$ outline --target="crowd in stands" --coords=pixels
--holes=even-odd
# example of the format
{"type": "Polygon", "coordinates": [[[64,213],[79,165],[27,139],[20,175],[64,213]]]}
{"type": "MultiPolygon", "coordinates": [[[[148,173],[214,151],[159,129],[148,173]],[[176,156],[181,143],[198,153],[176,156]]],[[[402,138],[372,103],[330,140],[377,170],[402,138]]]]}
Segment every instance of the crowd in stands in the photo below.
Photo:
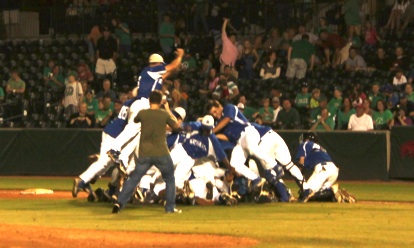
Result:
{"type": "MultiPolygon", "coordinates": [[[[183,47],[186,53],[180,69],[167,79],[164,90],[169,96],[170,106],[186,108],[189,120],[205,115],[204,105],[207,99],[217,99],[221,101],[236,104],[249,120],[280,129],[346,130],[385,130],[397,126],[411,126],[414,120],[414,95],[412,91],[414,75],[413,43],[414,30],[411,24],[414,3],[398,0],[390,6],[389,22],[381,26],[359,15],[361,6],[359,0],[346,0],[333,19],[331,14],[321,18],[316,26],[304,19],[283,27],[277,25],[248,36],[241,33],[239,22],[228,1],[196,1],[189,6],[194,15],[191,34],[175,8],[165,12],[160,18],[158,35],[136,37],[130,29],[131,22],[123,20],[126,16],[117,16],[116,12],[102,9],[104,19],[92,26],[90,33],[86,39],[56,39],[49,41],[8,41],[0,43],[0,106],[2,114],[1,126],[8,127],[104,127],[111,119],[116,117],[123,102],[131,97],[140,71],[147,65],[149,54],[161,53],[166,61],[174,57],[174,48],[183,47]]],[[[72,4],[86,4],[94,1],[73,1],[72,4]]],[[[117,5],[117,0],[107,4],[117,5]]]]}

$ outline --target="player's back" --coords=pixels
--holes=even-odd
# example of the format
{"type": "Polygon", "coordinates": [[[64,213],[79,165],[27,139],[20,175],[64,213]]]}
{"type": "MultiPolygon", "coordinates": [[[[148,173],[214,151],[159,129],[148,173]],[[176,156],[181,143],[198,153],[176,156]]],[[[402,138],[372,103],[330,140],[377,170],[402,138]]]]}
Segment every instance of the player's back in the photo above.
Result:
{"type": "Polygon", "coordinates": [[[314,141],[307,141],[299,145],[304,149],[305,154],[305,158],[304,165],[306,168],[313,169],[317,164],[327,162],[332,162],[332,159],[323,147],[322,148],[319,144],[312,142],[314,141]]]}
{"type": "Polygon", "coordinates": [[[118,115],[118,116],[105,126],[104,131],[106,133],[112,137],[115,138],[123,131],[128,122],[129,111],[131,106],[136,100],[136,98],[134,98],[129,100],[125,101],[118,115]]]}
{"type": "Polygon", "coordinates": [[[149,98],[150,93],[155,90],[161,90],[162,84],[162,75],[166,73],[165,65],[163,63],[162,65],[152,66],[145,67],[141,72],[137,84],[138,82],[138,88],[139,88],[137,97],[138,99],[143,98],[149,98]]]}

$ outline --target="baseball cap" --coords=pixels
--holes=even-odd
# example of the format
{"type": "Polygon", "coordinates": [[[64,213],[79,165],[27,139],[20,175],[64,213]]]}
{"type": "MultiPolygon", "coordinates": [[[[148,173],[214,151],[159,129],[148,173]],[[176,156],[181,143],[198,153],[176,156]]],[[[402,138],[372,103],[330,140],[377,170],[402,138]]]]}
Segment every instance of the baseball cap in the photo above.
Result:
{"type": "Polygon", "coordinates": [[[203,117],[202,122],[202,126],[203,128],[212,129],[214,128],[214,119],[211,115],[207,115],[203,117]]]}
{"type": "Polygon", "coordinates": [[[164,63],[163,57],[161,55],[157,54],[152,54],[149,58],[149,63],[164,63]]]}
{"type": "Polygon", "coordinates": [[[280,102],[279,97],[276,97],[276,96],[272,98],[272,102],[280,102]]]}
{"type": "Polygon", "coordinates": [[[183,120],[184,120],[186,116],[186,112],[184,108],[180,107],[178,107],[174,109],[173,112],[174,116],[181,118],[183,120]]]}
{"type": "Polygon", "coordinates": [[[240,109],[244,109],[245,107],[243,103],[238,103],[237,107],[240,109]]]}
{"type": "Polygon", "coordinates": [[[308,83],[305,81],[304,81],[301,83],[301,87],[308,87],[308,83]]]}

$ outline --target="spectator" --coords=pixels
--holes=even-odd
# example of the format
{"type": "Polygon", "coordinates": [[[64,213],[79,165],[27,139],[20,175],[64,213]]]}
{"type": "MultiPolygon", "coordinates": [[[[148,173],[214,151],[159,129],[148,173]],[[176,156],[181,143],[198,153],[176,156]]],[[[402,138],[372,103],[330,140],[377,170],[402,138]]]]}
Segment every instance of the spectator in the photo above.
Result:
{"type": "Polygon", "coordinates": [[[362,45],[362,42],[360,36],[356,34],[355,26],[353,25],[349,25],[347,29],[347,41],[348,43],[352,43],[352,46],[359,49],[362,45]]]}
{"type": "Polygon", "coordinates": [[[385,130],[390,129],[391,126],[393,121],[393,115],[391,111],[387,109],[387,108],[386,104],[384,100],[378,100],[376,103],[376,112],[375,110],[372,116],[375,129],[376,130],[385,130]]]}
{"type": "Polygon", "coordinates": [[[391,60],[386,56],[384,48],[380,47],[376,49],[378,50],[377,51],[376,56],[373,58],[370,64],[369,70],[376,70],[383,71],[387,71],[390,69],[391,65],[391,60]]]}
{"type": "Polygon", "coordinates": [[[219,77],[215,68],[211,68],[207,77],[204,81],[202,89],[199,90],[200,94],[205,95],[211,96],[211,95],[216,87],[217,87],[219,81],[219,77]]]}
{"type": "Polygon", "coordinates": [[[328,108],[333,110],[332,111],[335,113],[337,113],[341,107],[342,103],[342,93],[340,88],[335,86],[333,94],[333,98],[331,98],[328,104],[328,108]]]}
{"type": "Polygon", "coordinates": [[[121,56],[125,56],[127,53],[131,51],[132,40],[130,30],[127,23],[123,22],[122,24],[118,18],[112,18],[112,24],[115,28],[115,34],[117,38],[118,42],[118,51],[121,56]]]}
{"type": "Polygon", "coordinates": [[[395,70],[401,69],[404,71],[408,70],[409,69],[410,61],[409,57],[405,56],[404,51],[404,50],[401,46],[397,46],[395,50],[395,56],[394,58],[391,62],[391,66],[390,70],[393,71],[397,71],[395,70]]]}
{"type": "Polygon", "coordinates": [[[355,26],[355,30],[357,35],[361,35],[361,20],[360,15],[361,1],[357,0],[346,0],[343,5],[342,8],[342,13],[344,16],[345,23],[348,28],[351,25],[355,26]]]}
{"type": "Polygon", "coordinates": [[[299,129],[300,127],[300,117],[298,111],[294,108],[293,108],[291,104],[290,99],[284,99],[283,102],[283,108],[278,114],[276,121],[276,127],[279,129],[299,129]]]}
{"type": "Polygon", "coordinates": [[[361,85],[358,83],[357,83],[353,86],[353,90],[351,96],[350,94],[350,98],[352,102],[353,107],[356,107],[356,105],[361,105],[362,107],[363,102],[366,98],[366,96],[362,89],[361,85]]]}
{"type": "Polygon", "coordinates": [[[267,62],[263,64],[260,70],[260,76],[261,78],[266,80],[268,79],[277,78],[280,76],[280,72],[281,70],[280,65],[276,62],[277,58],[276,52],[274,51],[270,51],[268,54],[267,58],[267,62]]]}
{"type": "Polygon", "coordinates": [[[319,99],[319,107],[312,109],[310,113],[310,120],[311,124],[315,124],[313,123],[317,122],[321,115],[322,110],[324,109],[328,109],[328,116],[334,119],[336,114],[336,109],[334,108],[328,108],[327,98],[325,96],[321,96],[319,99]]]}
{"type": "Polygon", "coordinates": [[[405,111],[405,116],[412,119],[414,118],[414,102],[409,101],[405,92],[400,92],[399,95],[399,102],[396,107],[405,111]]]}
{"type": "Polygon", "coordinates": [[[187,102],[182,96],[181,92],[179,90],[175,89],[171,92],[172,105],[171,103],[170,106],[174,109],[178,107],[181,107],[187,110],[187,102]]]}
{"type": "Polygon", "coordinates": [[[298,28],[298,33],[294,36],[292,40],[293,42],[301,40],[303,40],[303,38],[306,34],[308,37],[307,41],[308,40],[313,46],[319,38],[314,34],[310,32],[306,31],[306,29],[305,25],[301,24],[300,24],[298,28]]]}
{"type": "Polygon", "coordinates": [[[7,81],[6,88],[6,92],[8,95],[8,97],[19,95],[21,96],[25,91],[26,85],[25,83],[21,78],[17,69],[13,69],[11,72],[11,78],[7,81]]]}
{"type": "Polygon", "coordinates": [[[51,73],[53,73],[53,70],[55,66],[55,61],[51,59],[51,60],[48,61],[48,65],[46,66],[44,66],[43,71],[43,78],[45,82],[46,85],[49,80],[51,73]]]}
{"type": "Polygon", "coordinates": [[[190,11],[194,13],[193,26],[194,24],[194,32],[195,34],[199,34],[199,23],[200,21],[203,27],[204,34],[207,34],[208,32],[208,28],[206,18],[208,11],[208,2],[204,0],[196,0],[193,5],[190,11]]]}
{"type": "Polygon", "coordinates": [[[361,71],[366,70],[366,65],[365,61],[363,57],[357,53],[356,48],[352,47],[349,51],[349,58],[346,60],[345,65],[345,70],[348,71],[361,71]]]}
{"type": "Polygon", "coordinates": [[[412,119],[407,116],[406,117],[406,113],[403,109],[399,109],[397,108],[394,115],[395,115],[393,124],[391,125],[394,126],[412,126],[412,119]]]}
{"type": "Polygon", "coordinates": [[[257,64],[259,61],[259,57],[256,50],[252,47],[250,40],[246,39],[243,44],[243,46],[241,54],[239,54],[239,70],[238,68],[239,74],[239,78],[246,79],[250,80],[254,78],[255,71],[257,64]]]}
{"type": "Polygon", "coordinates": [[[113,112],[114,104],[111,99],[110,95],[104,95],[103,99],[100,102],[99,100],[98,109],[95,114],[96,126],[102,128],[106,126],[106,125],[112,117],[113,112]]]}
{"type": "Polygon", "coordinates": [[[91,116],[95,116],[95,114],[98,110],[98,100],[93,96],[92,92],[93,91],[89,89],[85,91],[85,96],[83,102],[87,104],[87,114],[91,116]]]}
{"type": "Polygon", "coordinates": [[[275,27],[270,30],[270,34],[268,38],[265,41],[263,45],[265,51],[269,52],[272,51],[276,51],[279,47],[282,39],[280,36],[279,28],[275,27]]]}
{"type": "Polygon", "coordinates": [[[351,102],[349,98],[348,97],[344,97],[342,101],[342,105],[339,111],[338,110],[338,115],[337,119],[338,119],[337,125],[337,129],[340,130],[347,130],[348,128],[349,118],[350,120],[351,115],[356,114],[356,112],[354,108],[352,108],[351,102]]]}
{"type": "Polygon", "coordinates": [[[107,75],[111,75],[116,69],[115,61],[117,56],[117,44],[116,39],[112,38],[108,27],[104,26],[102,29],[103,36],[97,41],[97,49],[96,53],[97,59],[95,71],[99,79],[103,78],[107,75]]]}
{"type": "Polygon", "coordinates": [[[112,98],[111,99],[113,103],[116,99],[116,93],[111,88],[111,83],[109,79],[105,79],[103,82],[103,90],[98,93],[97,93],[96,97],[98,100],[102,100],[104,96],[104,95],[108,95],[112,98]]]}
{"type": "Polygon", "coordinates": [[[356,107],[356,114],[351,115],[348,125],[348,130],[357,131],[368,131],[373,130],[373,122],[372,117],[364,113],[364,109],[362,104],[358,104],[356,107]]]}
{"type": "Polygon", "coordinates": [[[348,59],[349,55],[349,50],[353,43],[348,42],[337,34],[329,34],[326,30],[322,30],[320,34],[320,40],[318,43],[324,51],[325,59],[324,57],[326,67],[331,66],[335,68],[343,63],[348,59]],[[333,51],[333,55],[331,60],[331,54],[332,54],[331,50],[333,51]]]}
{"type": "Polygon", "coordinates": [[[272,100],[272,105],[274,110],[273,111],[273,125],[276,126],[276,122],[278,115],[282,109],[282,107],[280,105],[280,101],[279,97],[273,97],[272,100]]]}
{"type": "Polygon", "coordinates": [[[88,52],[90,60],[96,61],[95,60],[97,44],[98,40],[102,37],[102,34],[100,29],[98,25],[96,25],[92,27],[90,32],[88,36],[88,52]]]}
{"type": "Polygon", "coordinates": [[[82,63],[81,61],[77,67],[77,72],[79,80],[80,81],[85,81],[89,83],[93,83],[94,79],[93,75],[89,67],[86,63],[82,61],[82,63]]]}
{"type": "Polygon", "coordinates": [[[335,123],[333,119],[329,116],[329,112],[328,112],[327,108],[323,108],[325,109],[321,109],[320,116],[316,122],[311,126],[310,130],[313,131],[317,130],[320,131],[330,131],[334,130],[335,123]]]}
{"type": "Polygon", "coordinates": [[[190,74],[198,70],[197,62],[196,60],[189,49],[186,49],[184,57],[183,56],[181,64],[183,69],[183,73],[188,74],[190,74]]]}
{"type": "Polygon", "coordinates": [[[407,83],[405,87],[405,92],[407,96],[407,99],[412,102],[414,102],[414,96],[412,84],[407,83]]]}
{"type": "Polygon", "coordinates": [[[269,98],[263,98],[262,101],[262,107],[259,108],[258,112],[257,112],[252,116],[255,118],[259,115],[262,122],[263,125],[272,125],[273,123],[273,111],[274,111],[273,107],[270,106],[270,102],[269,98]]]}
{"type": "Polygon", "coordinates": [[[309,103],[310,110],[312,110],[318,107],[319,107],[320,90],[318,88],[314,88],[312,91],[310,101],[310,105],[309,103]]]}
{"type": "Polygon", "coordinates": [[[324,17],[320,17],[319,20],[319,25],[315,28],[314,32],[315,34],[319,34],[322,30],[326,30],[329,33],[333,33],[332,27],[329,24],[326,18],[324,17]]]}
{"type": "Polygon", "coordinates": [[[49,71],[45,68],[47,70],[44,70],[44,77],[47,88],[48,86],[52,91],[56,92],[61,90],[62,89],[63,89],[65,83],[65,79],[63,74],[61,70],[61,67],[55,64],[54,63],[52,70],[48,72],[49,71]],[[47,77],[45,79],[45,72],[47,73],[47,77]]]}
{"type": "Polygon", "coordinates": [[[307,34],[303,34],[301,40],[294,41],[291,47],[289,47],[287,59],[288,59],[288,65],[286,75],[287,78],[296,78],[300,79],[305,77],[308,66],[310,70],[313,70],[315,57],[315,49],[313,45],[309,41],[309,37],[307,34]]]}
{"type": "Polygon", "coordinates": [[[364,113],[372,117],[373,116],[374,110],[370,107],[371,105],[371,103],[369,99],[367,98],[363,100],[363,105],[364,113]]]}
{"type": "Polygon", "coordinates": [[[409,4],[409,0],[396,0],[394,5],[392,9],[387,23],[384,27],[384,29],[389,31],[391,33],[395,31],[399,31],[400,30],[401,22],[401,18],[404,13],[406,10],[409,4]]]}
{"type": "Polygon", "coordinates": [[[77,81],[76,80],[74,75],[72,74],[71,73],[68,77],[68,82],[66,83],[65,90],[65,94],[64,98],[63,103],[65,110],[65,114],[66,118],[69,118],[73,115],[79,112],[79,105],[83,100],[83,92],[81,84],[77,81]]]}
{"type": "Polygon", "coordinates": [[[398,69],[395,70],[395,76],[393,78],[393,84],[396,88],[401,89],[401,87],[405,87],[406,82],[407,84],[407,79],[403,73],[403,70],[398,68],[398,69]]]}
{"type": "Polygon", "coordinates": [[[159,34],[160,43],[162,50],[166,57],[172,54],[175,41],[175,28],[173,24],[171,22],[170,14],[168,13],[164,13],[162,18],[163,20],[160,25],[159,34]]]}
{"type": "Polygon", "coordinates": [[[282,35],[282,39],[279,46],[278,52],[280,57],[285,58],[287,58],[288,53],[289,49],[290,48],[292,44],[292,40],[293,36],[290,35],[292,29],[288,29],[284,31],[282,35]]]}
{"type": "Polygon", "coordinates": [[[244,108],[244,110],[243,112],[246,118],[250,121],[254,120],[253,119],[253,115],[256,111],[256,109],[255,109],[250,106],[249,105],[245,96],[240,94],[238,102],[239,104],[243,104],[244,108]]]}
{"type": "Polygon", "coordinates": [[[375,82],[372,86],[372,90],[370,94],[368,96],[369,101],[370,99],[371,105],[370,107],[373,109],[377,107],[377,104],[376,104],[378,100],[385,100],[385,96],[380,93],[380,88],[379,83],[375,82]]]}
{"type": "MultiPolygon", "coordinates": [[[[224,71],[224,66],[229,65],[234,71],[234,67],[239,53],[236,44],[236,35],[232,34],[228,36],[226,32],[226,27],[229,20],[228,18],[224,18],[224,20],[222,28],[222,41],[223,47],[222,52],[220,56],[221,67],[221,71],[224,71]]],[[[238,72],[234,72],[232,73],[236,73],[238,72]]]]}
{"type": "Polygon", "coordinates": [[[301,84],[301,91],[296,95],[295,102],[295,106],[299,113],[301,117],[301,122],[304,123],[307,119],[309,115],[310,105],[310,101],[311,95],[308,91],[308,86],[307,82],[303,81],[301,84]]]}
{"type": "Polygon", "coordinates": [[[224,76],[226,80],[235,83],[233,84],[237,84],[238,80],[236,76],[234,75],[231,67],[227,65],[224,67],[224,71],[222,75],[224,76]]]}
{"type": "Polygon", "coordinates": [[[365,23],[365,45],[367,48],[371,48],[371,49],[376,47],[377,43],[382,41],[377,32],[375,28],[370,20],[367,20],[365,23]]]}
{"type": "Polygon", "coordinates": [[[411,23],[414,17],[414,2],[412,1],[408,1],[410,2],[406,9],[401,18],[403,24],[402,25],[400,30],[399,31],[400,33],[404,33],[403,32],[408,25],[409,24],[411,23]]]}
{"type": "Polygon", "coordinates": [[[73,128],[88,128],[92,127],[92,117],[87,115],[87,104],[85,103],[80,103],[79,108],[79,112],[75,113],[70,116],[70,119],[69,126],[73,128]]]}

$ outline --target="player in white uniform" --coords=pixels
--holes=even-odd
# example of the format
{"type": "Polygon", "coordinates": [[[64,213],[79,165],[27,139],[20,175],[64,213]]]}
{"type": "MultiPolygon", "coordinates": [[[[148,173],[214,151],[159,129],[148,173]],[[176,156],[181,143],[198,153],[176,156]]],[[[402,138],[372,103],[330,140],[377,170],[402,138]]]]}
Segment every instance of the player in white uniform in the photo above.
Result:
{"type": "Polygon", "coordinates": [[[184,54],[184,49],[177,49],[176,53],[176,57],[170,64],[165,65],[163,58],[158,54],[152,54],[149,58],[149,66],[148,66],[142,70],[138,79],[138,89],[137,99],[142,100],[131,106],[131,112],[133,113],[124,132],[117,137],[113,143],[112,148],[108,150],[108,154],[113,161],[120,163],[120,169],[123,173],[127,174],[134,169],[132,168],[126,169],[131,154],[135,149],[137,144],[139,143],[140,123],[134,123],[133,118],[137,115],[140,110],[149,108],[148,97],[153,90],[160,90],[162,86],[162,82],[170,73],[181,65],[181,61],[184,54]],[[121,150],[123,151],[121,156],[121,150]],[[130,141],[134,139],[131,143],[130,141]]]}

